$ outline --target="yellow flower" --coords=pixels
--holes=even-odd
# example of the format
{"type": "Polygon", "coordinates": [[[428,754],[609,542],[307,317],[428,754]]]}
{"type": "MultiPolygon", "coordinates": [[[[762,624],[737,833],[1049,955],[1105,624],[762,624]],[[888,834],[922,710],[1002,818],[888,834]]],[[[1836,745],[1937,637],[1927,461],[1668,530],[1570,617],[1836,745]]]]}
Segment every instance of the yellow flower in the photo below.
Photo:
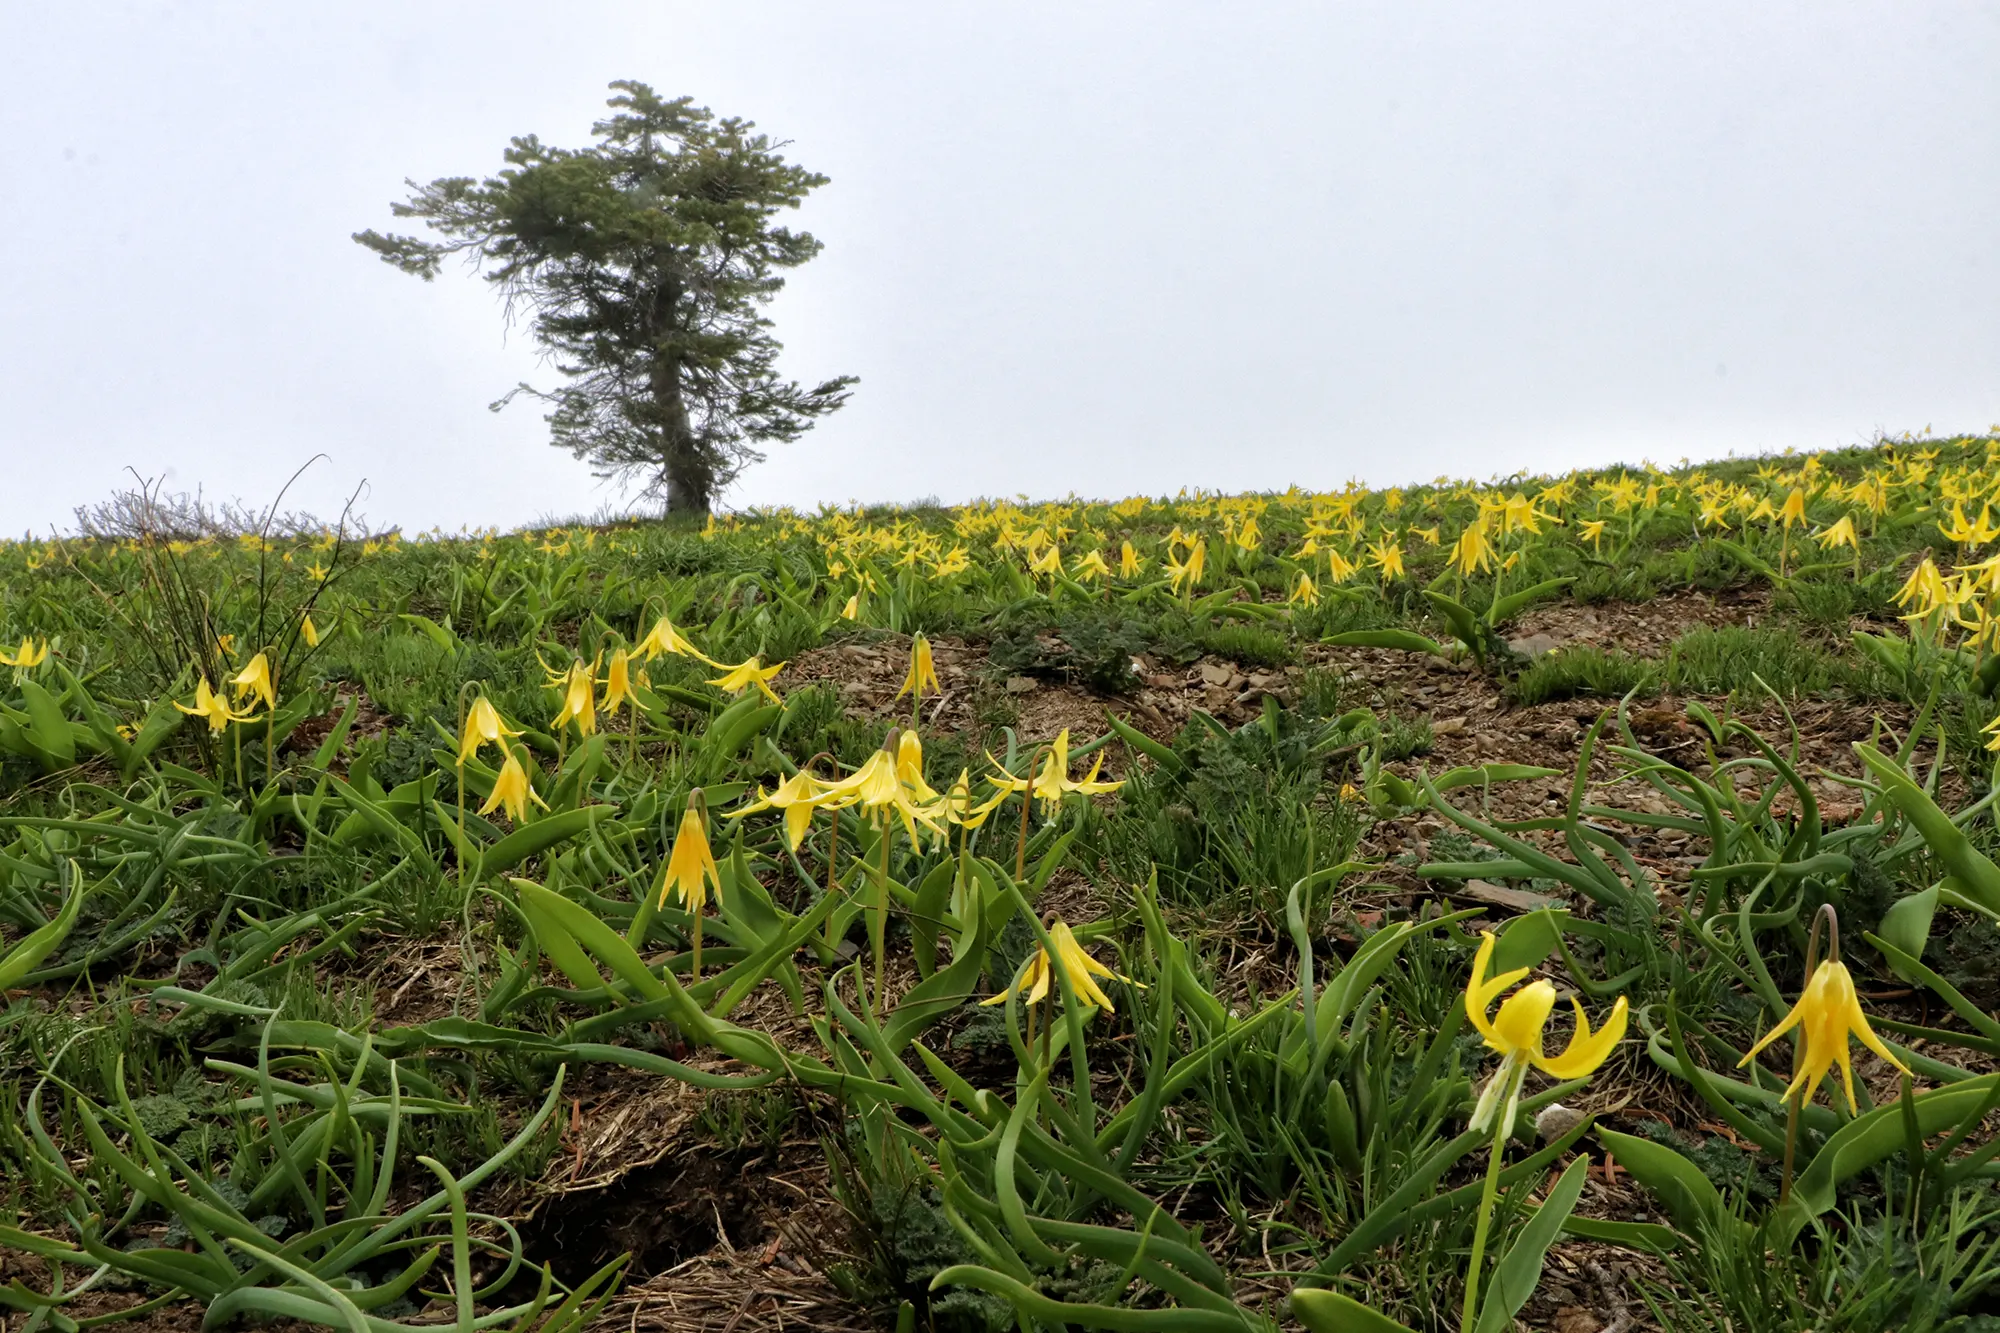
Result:
{"type": "Polygon", "coordinates": [[[781,703],[779,696],[770,689],[769,682],[778,675],[786,664],[779,663],[767,668],[762,666],[760,657],[754,656],[733,667],[718,663],[713,664],[723,669],[725,674],[708,682],[732,694],[740,694],[745,690],[754,686],[773,703],[781,703]]]}
{"type": "Polygon", "coordinates": [[[1795,486],[1788,492],[1779,515],[1782,526],[1788,529],[1795,523],[1803,522],[1805,517],[1805,494],[1802,488],[1795,486]]]}
{"type": "Polygon", "coordinates": [[[606,689],[603,705],[606,712],[615,715],[621,706],[636,709],[637,704],[632,692],[632,682],[627,651],[621,647],[613,651],[607,668],[606,689]]]}
{"type": "Polygon", "coordinates": [[[1238,548],[1246,552],[1252,552],[1258,549],[1261,539],[1256,519],[1251,515],[1245,522],[1236,535],[1235,542],[1238,548]]]}
{"type": "Polygon", "coordinates": [[[1892,599],[1896,605],[1914,605],[1913,616],[1920,619],[1934,612],[1948,597],[1942,574],[1927,554],[1892,599]]]}
{"type": "Polygon", "coordinates": [[[1941,533],[1956,544],[1972,546],[1983,545],[2000,535],[2000,528],[1996,528],[1993,522],[1990,506],[1984,504],[1976,524],[1967,521],[1960,502],[1953,501],[1952,522],[1948,525],[1941,522],[1938,526],[1941,533]]]}
{"type": "Polygon", "coordinates": [[[860,596],[858,592],[850,596],[843,608],[841,614],[842,618],[849,620],[857,620],[860,613],[860,596]]]}
{"type": "Polygon", "coordinates": [[[1439,527],[1435,525],[1427,528],[1413,527],[1409,529],[1410,534],[1421,538],[1429,545],[1434,547],[1441,544],[1441,532],[1439,527]]]}
{"type": "Polygon", "coordinates": [[[1205,563],[1206,547],[1205,537],[1196,537],[1190,547],[1186,562],[1187,578],[1191,588],[1200,584],[1205,563]]]}
{"type": "Polygon", "coordinates": [[[1309,608],[1316,606],[1319,600],[1319,593],[1317,587],[1308,573],[1301,571],[1296,584],[1288,599],[1289,603],[1302,604],[1309,608]]]}
{"type": "Polygon", "coordinates": [[[920,840],[916,826],[920,823],[937,835],[942,835],[944,829],[937,822],[939,811],[935,803],[922,800],[908,786],[899,770],[898,757],[885,750],[877,750],[855,773],[828,786],[825,791],[828,804],[859,805],[884,825],[892,813],[900,817],[913,844],[920,840]]]}
{"type": "Polygon", "coordinates": [[[896,774],[915,802],[929,806],[942,799],[939,794],[927,784],[923,771],[923,757],[921,741],[915,729],[905,729],[899,734],[896,753],[896,774]]]}
{"type": "Polygon", "coordinates": [[[963,768],[944,799],[946,816],[953,823],[968,829],[978,829],[1006,797],[1007,791],[1001,790],[984,802],[975,804],[971,799],[969,770],[963,768]]]}
{"type": "Polygon", "coordinates": [[[239,713],[231,710],[223,699],[213,693],[205,676],[199,680],[195,704],[192,708],[175,701],[174,706],[186,715],[205,717],[212,733],[221,733],[230,723],[248,721],[251,715],[248,711],[239,713]]]}
{"type": "Polygon", "coordinates": [[[918,633],[912,639],[909,667],[901,687],[896,695],[899,699],[906,694],[914,694],[920,701],[926,689],[934,695],[943,692],[935,670],[931,645],[925,635],[918,633]]]}
{"type": "Polygon", "coordinates": [[[767,809],[777,809],[782,812],[786,839],[793,851],[799,847],[809,829],[813,812],[825,801],[825,785],[816,780],[804,769],[800,769],[769,793],[759,786],[756,801],[726,815],[732,820],[767,809]]]}
{"type": "Polygon", "coordinates": [[[1848,1039],[1853,1036],[1907,1077],[1910,1072],[1876,1035],[1858,1003],[1851,975],[1843,963],[1830,959],[1819,963],[1795,1007],[1751,1049],[1738,1066],[1746,1065],[1775,1039],[1796,1026],[1803,1026],[1805,1047],[1795,1076],[1784,1092],[1785,1100],[1802,1093],[1802,1100],[1810,1100],[1822,1079],[1836,1063],[1840,1068],[1850,1112],[1858,1112],[1853,1086],[1848,1039]]]}
{"type": "MultiPolygon", "coordinates": [[[[1466,1013],[1489,1048],[1502,1056],[1502,1064],[1480,1097],[1469,1128],[1489,1128],[1503,1100],[1510,1103],[1519,1095],[1519,1077],[1528,1064],[1561,1081],[1584,1077],[1600,1066],[1623,1037],[1627,1021],[1627,1002],[1620,995],[1607,1022],[1593,1034],[1580,1003],[1572,996],[1576,1022],[1570,1041],[1561,1053],[1550,1058],[1542,1053],[1543,1034],[1558,994],[1549,981],[1537,979],[1508,998],[1495,1015],[1488,1013],[1494,999],[1528,975],[1528,968],[1516,969],[1491,978],[1486,975],[1498,940],[1491,932],[1483,932],[1466,991],[1466,1013]]],[[[1511,1119],[1511,1104],[1504,1113],[1511,1119]]]]}
{"type": "Polygon", "coordinates": [[[1032,781],[1005,774],[990,780],[1005,793],[1030,791],[1034,798],[1042,801],[1046,810],[1053,810],[1067,794],[1092,795],[1117,791],[1123,786],[1122,781],[1098,781],[1097,776],[1104,759],[1100,751],[1090,772],[1082,780],[1072,780],[1068,775],[1068,729],[1064,728],[1053,741],[1039,772],[1032,781]]]}
{"type": "Polygon", "coordinates": [[[1455,543],[1450,558],[1452,563],[1462,576],[1468,577],[1476,572],[1490,568],[1492,564],[1494,549],[1485,531],[1483,519],[1467,527],[1455,543]]]}
{"type": "MultiPolygon", "coordinates": [[[[1113,972],[1086,953],[1067,925],[1059,920],[1049,926],[1049,936],[1056,949],[1055,961],[1078,999],[1095,1005],[1107,1013],[1115,1011],[1115,1006],[1093,978],[1115,978],[1129,983],[1132,979],[1113,972]]],[[[1013,985],[981,1003],[988,1006],[1004,1003],[1011,994],[1022,993],[1031,1005],[1044,999],[1050,991],[1052,974],[1050,954],[1045,946],[1030,959],[1013,985]]]]}
{"type": "Polygon", "coordinates": [[[275,692],[268,657],[261,651],[254,655],[247,665],[230,680],[240,704],[247,695],[260,699],[267,708],[275,708],[275,692]]]}
{"type": "Polygon", "coordinates": [[[508,727],[488,698],[482,694],[474,702],[468,713],[460,741],[457,762],[462,765],[476,756],[480,748],[489,743],[501,746],[505,751],[505,739],[518,736],[521,732],[508,727]]]}
{"type": "Polygon", "coordinates": [[[681,821],[662,880],[658,905],[664,907],[671,892],[678,892],[684,909],[699,914],[705,906],[708,886],[712,884],[719,898],[721,890],[718,868],[711,850],[703,819],[691,802],[681,821]]]}
{"type": "Polygon", "coordinates": [[[1389,579],[1404,575],[1404,564],[1400,544],[1385,535],[1368,548],[1368,558],[1380,572],[1380,576],[1385,584],[1389,579]]]}
{"type": "Polygon", "coordinates": [[[309,647],[317,647],[320,642],[320,634],[309,614],[302,616],[300,629],[302,636],[309,647]]]}
{"type": "Polygon", "coordinates": [[[1356,571],[1355,565],[1345,558],[1340,551],[1329,548],[1326,552],[1329,569],[1328,579],[1335,584],[1344,582],[1353,576],[1356,571]]]}
{"type": "Polygon", "coordinates": [[[1816,539],[1822,550],[1829,550],[1842,545],[1858,551],[1858,537],[1850,515],[1844,515],[1841,519],[1817,535],[1816,539]]]}
{"type": "Polygon", "coordinates": [[[39,665],[48,655],[48,645],[45,639],[38,643],[27,637],[23,637],[16,655],[10,656],[0,651],[0,664],[25,669],[39,665]]]}
{"type": "Polygon", "coordinates": [[[1051,544],[1030,562],[1029,573],[1058,576],[1063,573],[1059,547],[1051,544]]]}
{"type": "Polygon", "coordinates": [[[508,818],[515,823],[523,822],[529,802],[547,809],[546,803],[532,789],[526,772],[517,755],[508,751],[489,798],[477,812],[483,816],[503,807],[508,818]]]}
{"type": "Polygon", "coordinates": [[[668,617],[662,616],[634,649],[635,654],[649,661],[662,654],[682,655],[691,657],[711,666],[721,666],[703,653],[675,629],[668,617]]]}
{"type": "Polygon", "coordinates": [[[1110,576],[1110,569],[1101,552],[1093,549],[1085,554],[1076,564],[1074,572],[1076,578],[1081,581],[1095,582],[1110,576]]]}
{"type": "Polygon", "coordinates": [[[558,729],[573,719],[581,736],[589,736],[596,731],[594,688],[596,683],[594,666],[588,665],[576,658],[566,672],[555,674],[551,682],[563,690],[563,701],[550,725],[558,729]]]}
{"type": "Polygon", "coordinates": [[[1143,568],[1142,562],[1130,540],[1126,540],[1121,543],[1120,556],[1120,576],[1129,579],[1137,576],[1143,568]]]}
{"type": "Polygon", "coordinates": [[[1580,522],[1579,532],[1592,543],[1594,550],[1600,550],[1603,533],[1609,520],[1598,519],[1580,522]]]}

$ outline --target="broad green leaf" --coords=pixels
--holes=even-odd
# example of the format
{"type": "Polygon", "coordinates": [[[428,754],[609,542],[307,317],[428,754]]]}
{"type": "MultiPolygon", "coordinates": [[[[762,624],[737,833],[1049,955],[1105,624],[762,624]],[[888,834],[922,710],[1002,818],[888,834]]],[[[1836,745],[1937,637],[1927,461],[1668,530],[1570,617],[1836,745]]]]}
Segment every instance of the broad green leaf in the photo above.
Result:
{"type": "Polygon", "coordinates": [[[1339,1292],[1323,1288],[1294,1288],[1289,1300],[1291,1312],[1310,1333],[1413,1333],[1407,1326],[1362,1304],[1339,1292]]]}
{"type": "Polygon", "coordinates": [[[1561,770],[1536,766],[1500,763],[1460,766],[1444,772],[1435,779],[1433,785],[1442,793],[1463,787],[1484,785],[1488,783],[1530,780],[1563,775],[1561,770]]]}
{"type": "Polygon", "coordinates": [[[1347,631],[1324,637],[1320,642],[1332,646],[1364,647],[1418,652],[1436,656],[1445,656],[1448,650],[1437,642],[1419,633],[1404,629],[1384,628],[1378,629],[1347,631]]]}
{"type": "Polygon", "coordinates": [[[447,651],[455,651],[458,641],[452,630],[423,615],[414,613],[400,613],[398,619],[409,625],[422,631],[436,646],[447,651]]]}
{"type": "Polygon", "coordinates": [[[1722,1197],[1711,1181],[1686,1157],[1665,1145],[1597,1126],[1596,1135],[1623,1168],[1658,1198],[1681,1229],[1689,1235],[1701,1235],[1705,1227],[1715,1226],[1728,1214],[1722,1197]]]}
{"type": "Polygon", "coordinates": [[[1990,911],[2000,912],[2000,867],[1976,848],[1968,837],[1898,763],[1867,743],[1855,743],[1854,750],[1880,784],[1885,795],[1920,834],[1930,849],[1958,880],[1963,892],[1990,911]]]}
{"type": "MultiPolygon", "coordinates": [[[[1850,1121],[1831,1136],[1795,1180],[1789,1201],[1771,1220],[1775,1244],[1786,1249],[1811,1219],[1835,1207],[1840,1185],[1905,1148],[1904,1110],[1899,1099],[1850,1121]]],[[[1913,1107],[1919,1132],[1925,1138],[1958,1125],[1965,1117],[1984,1114],[1987,1098],[2000,1078],[2000,1074],[1989,1074],[1917,1095],[1913,1107]]]]}
{"type": "Polygon", "coordinates": [[[56,916],[18,941],[13,947],[0,954],[0,994],[13,988],[65,940],[73,928],[86,894],[79,874],[72,868],[76,883],[56,916]]]}
{"type": "Polygon", "coordinates": [[[537,942],[570,981],[581,989],[594,991],[606,988],[597,968],[600,963],[645,1000],[662,1000],[669,996],[668,988],[655,976],[624,938],[580,905],[529,880],[511,880],[523,912],[535,928],[537,942]]]}
{"type": "Polygon", "coordinates": [[[1497,1263],[1476,1320],[1474,1333],[1512,1333],[1514,1317],[1533,1294],[1540,1281],[1547,1251],[1560,1234],[1580,1195],[1589,1166],[1588,1157],[1579,1155],[1550,1189],[1532,1218],[1522,1227],[1509,1251],[1497,1263]]]}
{"type": "Polygon", "coordinates": [[[520,826],[484,851],[480,864],[480,877],[504,873],[531,857],[582,833],[598,822],[616,813],[616,807],[608,805],[593,805],[546,816],[520,826]]]}
{"type": "Polygon", "coordinates": [[[1487,616],[1488,623],[1496,627],[1505,624],[1533,603],[1566,587],[1574,581],[1573,577],[1566,576],[1548,580],[1497,599],[1492,603],[1487,616]]]}
{"type": "Polygon", "coordinates": [[[67,767],[75,763],[75,734],[55,698],[43,687],[32,679],[24,679],[20,683],[23,701],[29,720],[27,731],[29,737],[57,768],[67,767]]]}
{"type": "Polygon", "coordinates": [[[1568,1234],[1621,1246],[1626,1248],[1663,1255],[1679,1249],[1685,1240],[1681,1234],[1670,1227],[1654,1223],[1629,1222],[1582,1218],[1572,1214],[1564,1223],[1563,1230],[1568,1234]]]}

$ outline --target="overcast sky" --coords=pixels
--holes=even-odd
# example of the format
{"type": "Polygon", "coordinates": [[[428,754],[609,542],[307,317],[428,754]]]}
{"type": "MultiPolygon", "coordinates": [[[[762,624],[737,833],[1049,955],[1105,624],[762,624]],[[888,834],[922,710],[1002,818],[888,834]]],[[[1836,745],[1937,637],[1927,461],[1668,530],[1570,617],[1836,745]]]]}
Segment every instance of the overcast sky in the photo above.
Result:
{"type": "Polygon", "coordinates": [[[486,406],[518,381],[556,382],[485,283],[456,267],[428,285],[384,266],[348,236],[390,222],[403,179],[492,173],[510,135],[580,147],[618,77],[752,119],[831,180],[798,219],[827,243],[773,307],[792,377],[861,376],[849,407],[745,476],[729,504],[1255,489],[1397,481],[1858,442],[1881,430],[1983,430],[2000,415],[2000,9],[1988,3],[1554,3],[879,5],[857,3],[37,4],[0,9],[0,204],[11,249],[0,288],[0,532],[47,531],[135,469],[179,487],[262,502],[301,461],[325,453],[296,498],[322,510],[364,477],[377,523],[512,526],[617,499],[548,439],[537,405],[486,406]]]}

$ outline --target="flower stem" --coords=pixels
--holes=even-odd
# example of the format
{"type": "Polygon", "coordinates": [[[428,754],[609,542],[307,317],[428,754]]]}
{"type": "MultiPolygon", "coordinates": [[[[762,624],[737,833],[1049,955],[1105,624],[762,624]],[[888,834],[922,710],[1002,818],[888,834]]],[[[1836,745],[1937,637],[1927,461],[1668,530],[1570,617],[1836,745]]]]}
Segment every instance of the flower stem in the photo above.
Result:
{"type": "Polygon", "coordinates": [[[1515,1114],[1519,1088],[1525,1076],[1525,1066],[1502,1075],[1509,1078],[1495,1122],[1487,1172],[1484,1179],[1466,1277],[1460,1327],[1460,1333],[1473,1333],[1485,1249],[1497,1196],[1497,1187],[1507,1139],[1515,1114]]]}
{"type": "Polygon", "coordinates": [[[881,837],[880,878],[877,887],[877,901],[871,928],[871,940],[874,958],[873,1002],[870,1017],[886,1011],[885,978],[886,925],[889,908],[888,872],[891,826],[885,815],[880,824],[881,837]]]}

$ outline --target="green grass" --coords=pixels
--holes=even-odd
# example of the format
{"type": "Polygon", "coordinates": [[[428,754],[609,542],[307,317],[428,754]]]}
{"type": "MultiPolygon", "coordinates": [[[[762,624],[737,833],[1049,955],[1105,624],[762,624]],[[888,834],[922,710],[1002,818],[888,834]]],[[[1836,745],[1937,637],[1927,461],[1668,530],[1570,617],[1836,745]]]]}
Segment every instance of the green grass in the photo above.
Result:
{"type": "Polygon", "coordinates": [[[1582,696],[1621,698],[1635,691],[1642,697],[1658,690],[1661,672],[1655,663],[1618,652],[1608,652],[1593,646],[1564,647],[1539,656],[1508,684],[1507,693],[1514,703],[1525,706],[1582,696]]]}

